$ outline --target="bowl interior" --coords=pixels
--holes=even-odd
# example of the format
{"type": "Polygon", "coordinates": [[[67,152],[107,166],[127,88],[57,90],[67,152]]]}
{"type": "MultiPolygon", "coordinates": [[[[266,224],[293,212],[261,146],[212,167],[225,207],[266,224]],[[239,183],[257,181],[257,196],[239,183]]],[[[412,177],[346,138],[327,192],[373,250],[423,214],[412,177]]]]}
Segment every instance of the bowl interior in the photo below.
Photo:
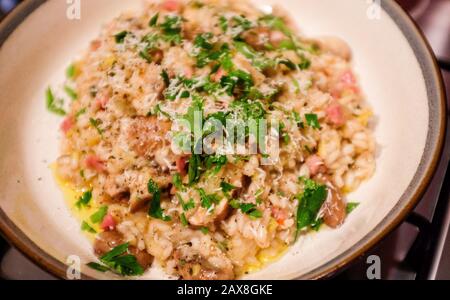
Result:
{"type": "MultiPolygon", "coordinates": [[[[336,258],[357,249],[355,245],[368,242],[377,225],[386,223],[405,206],[399,199],[409,199],[412,192],[411,184],[420,165],[429,165],[429,160],[424,162],[423,156],[429,134],[431,120],[426,83],[420,63],[407,39],[391,17],[382,9],[377,19],[377,10],[365,1],[355,0],[340,1],[328,0],[286,0],[282,1],[258,1],[258,5],[277,3],[289,11],[303,33],[310,36],[327,35],[339,36],[348,42],[353,50],[355,70],[367,99],[375,113],[374,129],[377,143],[377,168],[374,177],[348,196],[349,201],[362,202],[339,230],[326,230],[303,237],[278,261],[255,273],[250,274],[246,278],[281,278],[314,277],[331,260],[335,266],[343,262],[336,258]]],[[[59,129],[60,119],[48,113],[45,108],[45,88],[62,81],[65,69],[73,58],[77,56],[99,32],[100,26],[124,10],[140,8],[140,0],[109,0],[81,1],[81,20],[69,20],[66,16],[67,5],[65,1],[52,0],[44,3],[23,22],[6,41],[0,50],[0,101],[2,108],[0,115],[0,178],[3,194],[0,200],[0,206],[10,220],[44,251],[64,263],[69,255],[78,255],[84,263],[94,259],[90,243],[79,229],[79,223],[71,214],[53,177],[49,165],[57,159],[60,136],[59,129]]],[[[153,268],[144,278],[165,278],[164,273],[158,268],[153,268]]],[[[105,278],[109,276],[84,268],[85,274],[97,278],[105,278]]]]}

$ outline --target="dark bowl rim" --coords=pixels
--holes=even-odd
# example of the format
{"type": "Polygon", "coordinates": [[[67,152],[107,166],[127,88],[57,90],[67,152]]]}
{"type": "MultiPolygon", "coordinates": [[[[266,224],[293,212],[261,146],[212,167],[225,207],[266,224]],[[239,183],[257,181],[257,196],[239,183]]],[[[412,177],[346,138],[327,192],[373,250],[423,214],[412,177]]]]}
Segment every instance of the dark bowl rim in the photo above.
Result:
{"type": "MultiPolygon", "coordinates": [[[[427,140],[427,145],[422,156],[422,161],[426,164],[421,164],[416,172],[415,178],[421,177],[418,182],[410,182],[411,190],[404,193],[397,204],[377,226],[373,231],[361,239],[349,249],[332,260],[326,262],[314,270],[299,277],[299,279],[317,279],[329,277],[345,267],[372,248],[390,232],[396,228],[416,205],[425,192],[437,168],[443,149],[446,131],[447,120],[446,115],[446,94],[441,73],[432,50],[423,33],[409,15],[393,0],[382,0],[381,5],[383,9],[401,30],[406,37],[421,66],[426,84],[430,111],[429,130],[427,140]],[[427,80],[425,75],[429,75],[431,79],[427,80]],[[428,155],[427,150],[431,151],[428,155]]],[[[9,219],[5,212],[0,207],[0,232],[21,252],[46,271],[61,278],[65,278],[67,266],[46,252],[37,245],[9,219]]],[[[0,51],[2,45],[21,23],[32,13],[48,0],[29,0],[21,3],[0,23],[0,51]]],[[[82,273],[82,279],[91,279],[93,278],[82,273]]]]}

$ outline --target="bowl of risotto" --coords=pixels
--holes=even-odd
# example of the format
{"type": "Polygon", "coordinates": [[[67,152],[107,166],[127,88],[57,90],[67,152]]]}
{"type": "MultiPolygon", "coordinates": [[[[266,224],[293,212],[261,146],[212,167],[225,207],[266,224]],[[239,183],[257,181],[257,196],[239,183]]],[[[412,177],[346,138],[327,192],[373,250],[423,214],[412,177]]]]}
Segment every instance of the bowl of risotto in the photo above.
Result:
{"type": "Polygon", "coordinates": [[[407,15],[391,0],[380,4],[363,1],[234,1],[196,0],[128,1],[104,0],[73,2],[36,0],[25,2],[0,25],[0,100],[4,105],[1,121],[1,175],[3,195],[0,201],[0,228],[12,243],[47,270],[65,279],[80,271],[82,278],[111,279],[175,279],[198,280],[260,279],[312,279],[330,276],[372,247],[407,215],[422,195],[433,174],[442,149],[445,127],[445,99],[440,75],[426,41],[407,15]]]}

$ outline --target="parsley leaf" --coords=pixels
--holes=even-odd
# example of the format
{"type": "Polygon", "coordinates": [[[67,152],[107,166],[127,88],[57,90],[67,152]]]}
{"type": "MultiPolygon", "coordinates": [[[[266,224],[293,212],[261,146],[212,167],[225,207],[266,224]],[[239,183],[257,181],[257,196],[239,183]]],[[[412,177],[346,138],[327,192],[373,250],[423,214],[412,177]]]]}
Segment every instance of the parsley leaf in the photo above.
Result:
{"type": "Polygon", "coordinates": [[[224,33],[226,33],[228,29],[228,21],[224,16],[220,16],[219,19],[219,25],[221,29],[224,33]]]}
{"type": "Polygon", "coordinates": [[[316,129],[320,129],[321,127],[319,123],[317,114],[305,114],[305,117],[307,125],[312,128],[316,129]]]}
{"type": "Polygon", "coordinates": [[[149,26],[152,27],[156,26],[159,16],[159,13],[157,13],[150,19],[149,24],[149,26]]]}
{"type": "Polygon", "coordinates": [[[237,188],[235,186],[224,181],[222,181],[220,185],[221,188],[224,193],[227,193],[237,188]]]}
{"type": "Polygon", "coordinates": [[[256,208],[258,206],[252,203],[240,203],[238,199],[234,199],[229,202],[229,203],[231,207],[236,209],[240,209],[242,213],[244,213],[251,217],[253,219],[261,218],[262,216],[262,212],[256,208]]]}
{"type": "Polygon", "coordinates": [[[153,196],[148,213],[148,215],[154,218],[163,220],[164,221],[171,221],[170,217],[165,215],[160,205],[161,192],[157,184],[151,179],[149,179],[147,186],[148,192],[152,194],[153,196]]]}
{"type": "Polygon", "coordinates": [[[108,210],[108,206],[101,206],[95,213],[90,216],[90,221],[95,224],[100,223],[101,223],[106,215],[108,210]]]}
{"type": "Polygon", "coordinates": [[[183,185],[182,180],[180,173],[177,173],[173,175],[172,181],[173,185],[177,188],[177,190],[183,191],[186,190],[183,185]]]}
{"type": "Polygon", "coordinates": [[[234,44],[236,48],[236,50],[252,61],[252,65],[254,65],[258,70],[262,71],[268,68],[276,66],[275,65],[275,61],[265,57],[263,54],[256,51],[249,45],[247,43],[243,42],[236,41],[234,44]]]}
{"type": "Polygon", "coordinates": [[[214,167],[212,170],[212,174],[216,174],[220,171],[223,166],[227,164],[227,157],[224,155],[214,155],[210,156],[207,156],[205,160],[205,166],[207,170],[210,170],[214,165],[214,167]]]}
{"type": "Polygon", "coordinates": [[[76,92],[70,87],[66,85],[64,86],[64,90],[69,97],[73,100],[77,100],[78,96],[76,92]]]}
{"type": "Polygon", "coordinates": [[[254,85],[252,77],[250,74],[242,70],[236,70],[231,72],[227,75],[223,76],[220,81],[220,85],[224,88],[227,94],[231,96],[235,93],[243,92],[244,93],[248,93],[249,89],[254,85]]]}
{"type": "Polygon", "coordinates": [[[184,213],[183,212],[180,216],[180,220],[182,225],[186,227],[189,225],[187,224],[189,224],[187,219],[184,213]]]}
{"type": "Polygon", "coordinates": [[[144,272],[143,268],[140,266],[135,256],[130,254],[126,254],[129,247],[129,243],[125,243],[114,248],[111,251],[100,257],[101,264],[96,263],[92,262],[87,264],[89,267],[101,272],[105,272],[108,270],[110,270],[121,275],[128,276],[135,276],[142,275],[144,272]]]}
{"type": "Polygon", "coordinates": [[[328,192],[326,186],[309,179],[304,179],[304,192],[296,196],[299,202],[297,213],[297,230],[302,230],[310,226],[315,223],[319,211],[325,201],[327,197],[328,192]]]}
{"type": "Polygon", "coordinates": [[[95,229],[90,226],[87,222],[83,221],[82,220],[81,229],[81,230],[91,233],[95,234],[96,233],[97,233],[95,229]]]}
{"type": "Polygon", "coordinates": [[[89,120],[91,125],[96,129],[99,134],[99,135],[103,135],[103,131],[100,127],[101,122],[102,124],[101,120],[97,119],[90,118],[89,120]]]}
{"type": "Polygon", "coordinates": [[[349,214],[361,204],[357,202],[348,202],[346,206],[346,213],[349,214]]]}
{"type": "Polygon", "coordinates": [[[119,44],[120,44],[124,43],[124,41],[129,32],[127,31],[124,31],[120,32],[114,35],[116,43],[119,44]]]}
{"type": "Polygon", "coordinates": [[[55,114],[62,116],[66,115],[66,111],[62,108],[63,102],[64,101],[60,100],[56,101],[53,93],[50,87],[46,91],[46,106],[49,111],[55,114]]]}
{"type": "Polygon", "coordinates": [[[189,185],[191,185],[198,182],[200,178],[201,172],[201,156],[197,154],[193,154],[190,158],[188,164],[188,173],[189,185]]]}
{"type": "Polygon", "coordinates": [[[67,78],[72,79],[75,77],[76,73],[76,68],[74,64],[71,64],[66,70],[66,74],[67,78]]]}
{"type": "Polygon", "coordinates": [[[182,39],[181,32],[181,28],[182,18],[179,16],[174,15],[172,16],[165,16],[165,18],[164,22],[159,25],[159,26],[162,31],[164,40],[173,44],[177,44],[181,43],[182,39]]]}
{"type": "Polygon", "coordinates": [[[195,208],[195,203],[193,199],[191,198],[188,202],[184,202],[182,198],[179,194],[176,194],[177,197],[184,211],[187,211],[191,209],[195,208]]]}
{"type": "Polygon", "coordinates": [[[210,209],[213,204],[217,204],[220,200],[216,194],[213,194],[207,195],[204,189],[200,188],[196,190],[200,193],[199,194],[201,199],[201,207],[208,209],[210,209]]]}
{"type": "Polygon", "coordinates": [[[89,262],[91,263],[85,264],[92,269],[96,270],[103,273],[109,270],[109,268],[98,263],[94,262],[89,262]]]}
{"type": "Polygon", "coordinates": [[[87,207],[90,202],[92,198],[92,191],[87,191],[82,194],[82,195],[75,204],[75,206],[79,209],[81,209],[83,207],[87,207]]]}
{"type": "Polygon", "coordinates": [[[161,75],[166,86],[167,88],[170,84],[170,79],[168,74],[166,70],[164,68],[163,70],[160,75],[161,75]]]}

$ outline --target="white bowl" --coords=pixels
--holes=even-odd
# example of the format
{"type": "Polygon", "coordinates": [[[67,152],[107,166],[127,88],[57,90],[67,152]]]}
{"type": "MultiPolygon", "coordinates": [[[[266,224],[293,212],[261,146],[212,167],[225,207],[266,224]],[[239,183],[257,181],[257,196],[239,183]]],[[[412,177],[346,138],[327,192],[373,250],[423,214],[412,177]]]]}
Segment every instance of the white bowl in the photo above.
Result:
{"type": "MultiPolygon", "coordinates": [[[[445,127],[445,96],[441,79],[433,57],[423,37],[413,23],[394,1],[382,1],[381,7],[364,0],[291,0],[275,1],[257,1],[258,5],[266,5],[275,2],[288,10],[303,32],[308,36],[330,35],[339,36],[348,42],[353,50],[354,66],[365,94],[376,115],[375,135],[378,145],[376,175],[347,198],[362,203],[347,219],[344,225],[336,230],[326,230],[307,236],[293,246],[280,260],[244,278],[272,279],[317,278],[331,274],[366,251],[397,225],[413,207],[430,181],[442,149],[445,127]]],[[[60,119],[45,111],[44,92],[48,85],[60,81],[68,64],[95,38],[103,24],[124,10],[138,9],[142,0],[99,0],[81,1],[81,20],[70,20],[66,17],[67,1],[51,0],[29,0],[20,5],[0,26],[0,138],[0,181],[2,193],[0,200],[0,228],[11,242],[46,269],[62,277],[66,274],[67,256],[76,255],[85,263],[94,259],[91,244],[79,230],[79,222],[72,216],[52,175],[49,164],[57,159],[59,138],[58,128],[60,119]]],[[[84,277],[107,278],[112,276],[83,267],[84,277]]],[[[154,269],[144,278],[166,278],[162,270],[154,269]]]]}

